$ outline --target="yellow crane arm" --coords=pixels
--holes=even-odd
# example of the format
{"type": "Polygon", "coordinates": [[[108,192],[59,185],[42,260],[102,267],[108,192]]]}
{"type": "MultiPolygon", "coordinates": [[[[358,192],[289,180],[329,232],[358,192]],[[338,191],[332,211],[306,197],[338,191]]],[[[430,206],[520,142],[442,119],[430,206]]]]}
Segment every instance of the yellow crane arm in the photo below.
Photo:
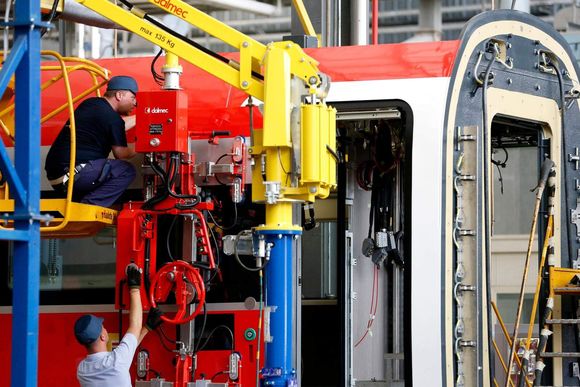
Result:
{"type": "MultiPolygon", "coordinates": [[[[165,50],[187,61],[233,86],[260,100],[264,101],[264,89],[262,73],[263,63],[269,48],[261,43],[210,16],[181,0],[149,0],[152,4],[192,25],[238,50],[240,57],[240,63],[230,60],[224,61],[166,31],[156,23],[147,20],[147,13],[135,7],[128,10],[114,4],[107,0],[74,0],[86,7],[165,50]]],[[[312,89],[321,84],[317,61],[307,55],[298,45],[288,42],[287,52],[290,58],[290,73],[296,77],[303,80],[306,85],[312,89]]]]}

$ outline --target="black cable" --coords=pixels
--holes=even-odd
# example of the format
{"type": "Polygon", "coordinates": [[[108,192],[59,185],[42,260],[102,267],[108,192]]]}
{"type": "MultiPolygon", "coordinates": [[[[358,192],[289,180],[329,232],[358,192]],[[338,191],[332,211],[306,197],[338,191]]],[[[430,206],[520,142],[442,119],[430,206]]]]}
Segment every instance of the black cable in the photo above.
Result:
{"type": "Polygon", "coordinates": [[[156,379],[157,378],[161,378],[161,373],[151,368],[149,368],[148,372],[155,374],[156,379]]]}
{"type": "Polygon", "coordinates": [[[505,157],[504,161],[495,160],[491,157],[491,163],[493,163],[497,168],[499,176],[500,190],[500,191],[502,195],[504,194],[504,190],[503,177],[500,167],[502,168],[506,168],[507,162],[509,158],[509,155],[506,148],[502,146],[501,145],[501,149],[504,151],[505,157]]]}
{"type": "MultiPolygon", "coordinates": [[[[171,29],[150,16],[146,13],[144,13],[142,18],[147,21],[171,35],[185,42],[206,54],[222,62],[231,66],[231,60],[219,54],[180,34],[172,30],[171,29]]],[[[263,81],[264,79],[263,75],[254,71],[251,71],[252,76],[259,80],[263,81]]],[[[119,0],[130,10],[135,6],[126,0],[119,0]]]]}
{"type": "MultiPolygon", "coordinates": [[[[228,184],[223,182],[218,178],[218,174],[214,174],[214,177],[219,184],[225,186],[229,185],[228,184]]],[[[228,153],[221,155],[215,162],[215,164],[218,164],[221,159],[229,155],[230,154],[226,154],[228,153]]]]}
{"type": "Polygon", "coordinates": [[[193,199],[194,201],[190,203],[184,204],[176,205],[176,207],[181,209],[193,207],[197,205],[201,200],[200,195],[189,195],[179,194],[173,191],[172,187],[176,180],[178,175],[178,170],[180,163],[180,157],[178,153],[172,153],[167,175],[166,188],[169,195],[177,199],[193,199]]]}
{"type": "Polygon", "coordinates": [[[249,267],[242,262],[237,251],[237,247],[241,234],[246,232],[246,230],[242,230],[237,234],[236,235],[234,243],[234,256],[238,264],[244,269],[251,272],[258,272],[264,269],[265,269],[269,262],[269,259],[264,258],[264,261],[262,265],[258,267],[252,268],[249,267]]]}
{"type": "Polygon", "coordinates": [[[168,337],[166,333],[164,332],[163,327],[162,325],[158,327],[158,329],[162,337],[169,342],[173,344],[176,344],[176,340],[174,340],[168,337]]]}
{"type": "Polygon", "coordinates": [[[500,165],[495,163],[493,159],[492,162],[497,168],[499,176],[498,180],[500,184],[500,190],[502,196],[504,194],[504,190],[503,177],[500,167],[500,165]]]}
{"type": "Polygon", "coordinates": [[[170,237],[176,222],[178,216],[174,216],[171,222],[167,232],[166,241],[166,249],[168,256],[171,260],[171,261],[175,261],[175,260],[172,254],[170,246],[170,237]]]}
{"type": "Polygon", "coordinates": [[[215,226],[223,231],[227,231],[237,226],[238,220],[238,212],[237,205],[238,204],[234,203],[234,222],[229,226],[224,227],[217,222],[211,212],[208,212],[210,218],[215,226]]]}
{"type": "Polygon", "coordinates": [[[155,65],[156,63],[163,51],[163,49],[160,49],[154,58],[151,63],[151,72],[153,77],[155,81],[158,85],[163,86],[163,83],[165,79],[165,77],[156,72],[155,65]]]}
{"type": "Polygon", "coordinates": [[[198,352],[202,337],[205,330],[206,325],[207,321],[207,310],[206,303],[204,303],[203,308],[203,320],[202,327],[200,331],[199,338],[197,344],[193,347],[195,348],[194,353],[195,355],[198,352]]]}
{"type": "Polygon", "coordinates": [[[162,345],[165,350],[171,353],[175,352],[174,351],[174,350],[167,346],[166,342],[165,342],[163,337],[159,330],[157,328],[155,331],[159,338],[162,345]]]}
{"type": "Polygon", "coordinates": [[[286,171],[286,170],[281,159],[281,154],[280,147],[277,148],[277,153],[280,166],[285,175],[288,176],[290,173],[286,171]]]}
{"type": "Polygon", "coordinates": [[[156,195],[148,200],[143,204],[142,209],[147,210],[151,210],[154,206],[163,201],[170,195],[164,188],[166,185],[167,178],[168,178],[166,173],[161,167],[155,159],[150,164],[152,169],[160,179],[162,183],[160,187],[163,189],[160,193],[159,190],[156,195]]]}
{"type": "MultiPolygon", "coordinates": [[[[54,0],[54,1],[47,19],[46,21],[49,23],[51,23],[56,15],[58,7],[60,0],[54,0]]],[[[44,27],[41,30],[41,38],[48,32],[48,28],[44,27]]]]}
{"type": "Polygon", "coordinates": [[[232,340],[230,350],[233,352],[235,348],[235,341],[233,333],[229,327],[225,325],[218,325],[211,331],[210,332],[205,340],[203,345],[199,348],[199,351],[203,350],[208,343],[211,338],[216,331],[221,328],[227,330],[229,333],[232,340]]]}

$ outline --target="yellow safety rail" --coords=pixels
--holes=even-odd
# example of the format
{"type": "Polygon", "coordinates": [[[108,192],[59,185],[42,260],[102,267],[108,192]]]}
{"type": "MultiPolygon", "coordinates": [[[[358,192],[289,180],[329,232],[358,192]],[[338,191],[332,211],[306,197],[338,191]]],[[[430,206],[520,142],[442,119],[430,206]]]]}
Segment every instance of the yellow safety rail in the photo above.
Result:
{"type": "MultiPolygon", "coordinates": [[[[42,55],[54,57],[59,65],[40,66],[42,71],[60,71],[60,73],[42,84],[40,89],[45,90],[63,79],[67,102],[52,110],[41,118],[41,123],[45,122],[68,108],[71,137],[71,150],[69,166],[70,176],[65,199],[41,199],[41,212],[46,212],[54,216],[56,225],[48,225],[40,228],[43,235],[60,236],[83,236],[93,234],[105,225],[113,225],[118,211],[107,208],[72,202],[72,196],[74,184],[74,168],[76,164],[76,128],[74,116],[74,104],[94,92],[100,97],[100,88],[108,82],[109,72],[91,61],[78,58],[64,57],[54,51],[42,51],[42,55]],[[69,74],[76,71],[87,71],[92,80],[92,85],[73,98],[69,77],[69,74]],[[65,230],[73,217],[73,213],[75,226],[65,230]],[[77,62],[73,65],[66,65],[72,62],[77,62]]],[[[4,187],[4,200],[0,200],[0,211],[12,212],[15,204],[9,198],[8,188],[4,187]]],[[[14,126],[0,120],[0,125],[4,130],[7,136],[14,140],[14,126]]],[[[13,103],[0,111],[0,117],[10,116],[14,108],[13,103]]]]}

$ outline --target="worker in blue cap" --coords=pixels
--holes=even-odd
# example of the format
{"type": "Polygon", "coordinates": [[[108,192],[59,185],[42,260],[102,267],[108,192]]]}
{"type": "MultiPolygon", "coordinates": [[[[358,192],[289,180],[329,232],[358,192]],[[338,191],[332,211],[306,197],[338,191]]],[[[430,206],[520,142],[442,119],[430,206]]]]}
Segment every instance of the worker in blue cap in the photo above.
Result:
{"type": "Polygon", "coordinates": [[[141,280],[141,272],[135,264],[129,264],[126,270],[127,280],[130,291],[129,327],[118,346],[110,352],[106,349],[109,338],[107,331],[103,324],[104,319],[90,314],[81,316],[75,323],[74,330],[77,341],[87,349],[88,356],[79,363],[77,370],[77,379],[82,387],[132,387],[129,370],[137,347],[148,332],[157,328],[162,322],[161,318],[162,312],[156,308],[152,308],[149,312],[145,326],[141,326],[143,318],[140,290],[141,280]]]}
{"type": "MultiPolygon", "coordinates": [[[[75,110],[76,155],[73,194],[73,201],[106,207],[110,207],[123,193],[135,178],[136,170],[127,160],[135,155],[134,147],[127,143],[126,131],[135,125],[135,116],[130,116],[137,103],[136,98],[138,86],[134,78],[127,76],[116,76],[111,78],[103,97],[94,97],[84,100],[75,110]],[[111,151],[115,159],[108,159],[111,151]]],[[[62,194],[66,193],[70,175],[69,170],[71,144],[70,119],[63,127],[51,147],[46,158],[45,168],[49,182],[54,189],[62,194]]]]}

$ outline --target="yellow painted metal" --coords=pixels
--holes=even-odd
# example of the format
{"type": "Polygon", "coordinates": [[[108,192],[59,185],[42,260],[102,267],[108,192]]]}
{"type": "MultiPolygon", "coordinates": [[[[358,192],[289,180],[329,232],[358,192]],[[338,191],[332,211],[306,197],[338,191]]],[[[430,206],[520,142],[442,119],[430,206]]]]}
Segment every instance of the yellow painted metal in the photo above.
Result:
{"type": "MultiPolygon", "coordinates": [[[[256,61],[261,63],[266,54],[267,47],[256,40],[229,26],[201,11],[181,0],[149,0],[150,3],[178,17],[192,25],[238,50],[246,43],[250,48],[249,52],[256,61]]],[[[291,73],[296,76],[307,81],[310,77],[318,78],[318,62],[314,59],[310,57],[297,45],[290,42],[279,42],[274,44],[290,45],[293,46],[289,51],[292,61],[292,66],[291,73]]],[[[254,65],[254,70],[258,69],[254,65]]]]}
{"type": "Polygon", "coordinates": [[[164,70],[171,70],[176,71],[176,70],[180,72],[182,71],[182,67],[179,63],[179,56],[178,56],[171,52],[166,52],[165,57],[165,63],[163,67],[164,70]]]}
{"type": "MultiPolygon", "coordinates": [[[[142,18],[146,15],[135,7],[129,12],[106,0],[76,0],[83,5],[122,26],[132,32],[191,63],[205,71],[263,101],[263,85],[262,81],[252,76],[251,70],[259,72],[262,63],[266,55],[267,47],[255,40],[217,20],[192,6],[180,0],[148,0],[153,4],[176,16],[202,30],[240,51],[241,59],[241,64],[232,60],[226,63],[196,48],[142,18]]],[[[291,59],[290,73],[301,79],[309,85],[320,85],[318,62],[309,56],[296,44],[289,42],[280,42],[275,44],[285,48],[291,59]]]]}
{"type": "MultiPolygon", "coordinates": [[[[50,225],[50,230],[46,226],[42,233],[42,237],[49,238],[84,237],[93,235],[104,227],[115,225],[118,212],[108,208],[73,202],[69,202],[65,199],[42,199],[40,203],[40,213],[52,215],[54,218],[50,225]],[[57,228],[64,220],[67,212],[75,214],[74,217],[70,217],[65,228],[57,228]]],[[[0,212],[5,213],[12,213],[14,210],[14,200],[0,200],[0,212]]],[[[8,226],[11,226],[9,222],[8,226]]]]}
{"type": "Polygon", "coordinates": [[[580,270],[555,267],[551,266],[549,269],[550,289],[551,296],[555,295],[570,294],[576,295],[580,295],[580,286],[576,285],[571,285],[570,283],[575,276],[580,274],[580,270]]]}
{"type": "MultiPolygon", "coordinates": [[[[49,13],[51,10],[56,0],[40,0],[40,4],[41,12],[44,13],[49,13]]],[[[58,13],[61,13],[63,9],[64,5],[64,1],[58,1],[57,7],[56,10],[58,13]]]]}
{"type": "MultiPolygon", "coordinates": [[[[179,39],[160,28],[150,23],[133,13],[128,12],[106,0],[79,0],[79,3],[113,21],[145,39],[174,54],[235,87],[239,85],[240,74],[239,70],[226,63],[225,63],[179,39]]],[[[260,81],[253,81],[245,92],[263,101],[263,87],[260,81]]]]}
{"type": "Polygon", "coordinates": [[[303,104],[301,108],[301,122],[303,129],[301,139],[301,183],[306,183],[317,182],[321,180],[320,151],[322,136],[315,131],[321,118],[321,105],[303,104]]]}
{"type": "Polygon", "coordinates": [[[301,227],[293,224],[292,217],[292,208],[293,202],[282,201],[275,204],[270,205],[266,204],[266,220],[265,225],[258,227],[258,230],[301,230],[301,227]]]}
{"type": "MultiPolygon", "coordinates": [[[[60,71],[60,73],[41,85],[41,90],[45,90],[61,80],[64,82],[66,99],[68,101],[41,118],[41,124],[67,108],[70,119],[71,141],[71,150],[69,168],[71,172],[66,199],[41,199],[41,211],[46,211],[53,215],[57,214],[55,218],[49,225],[41,227],[41,233],[43,237],[49,236],[53,237],[80,236],[92,235],[106,225],[113,224],[116,217],[116,212],[106,208],[81,204],[72,202],[72,193],[74,185],[74,167],[76,163],[76,144],[74,112],[74,103],[95,91],[100,96],[99,88],[108,81],[108,71],[94,63],[83,59],[77,58],[64,57],[53,51],[42,51],[42,56],[53,56],[59,65],[40,66],[42,71],[60,71]],[[73,98],[68,74],[81,70],[87,72],[92,81],[92,86],[73,98]],[[69,65],[70,62],[76,62],[76,65],[69,65]]],[[[0,202],[0,206],[8,212],[13,211],[13,203],[7,197],[8,188],[6,184],[0,188],[0,192],[4,197],[0,202]]],[[[14,109],[14,103],[12,102],[1,105],[0,118],[11,116],[14,109]]]]}
{"type": "Polygon", "coordinates": [[[290,124],[290,59],[286,51],[274,45],[269,45],[265,63],[265,81],[264,94],[263,141],[262,145],[266,148],[273,147],[291,147],[290,124]]]}
{"type": "Polygon", "coordinates": [[[302,0],[292,0],[293,4],[305,33],[308,35],[317,37],[317,35],[307,11],[302,0]]]}
{"type": "Polygon", "coordinates": [[[307,186],[310,194],[314,190],[317,197],[324,198],[328,197],[332,188],[336,187],[336,139],[335,132],[336,110],[323,104],[303,104],[301,110],[302,133],[301,140],[301,167],[301,185],[307,186]]]}

